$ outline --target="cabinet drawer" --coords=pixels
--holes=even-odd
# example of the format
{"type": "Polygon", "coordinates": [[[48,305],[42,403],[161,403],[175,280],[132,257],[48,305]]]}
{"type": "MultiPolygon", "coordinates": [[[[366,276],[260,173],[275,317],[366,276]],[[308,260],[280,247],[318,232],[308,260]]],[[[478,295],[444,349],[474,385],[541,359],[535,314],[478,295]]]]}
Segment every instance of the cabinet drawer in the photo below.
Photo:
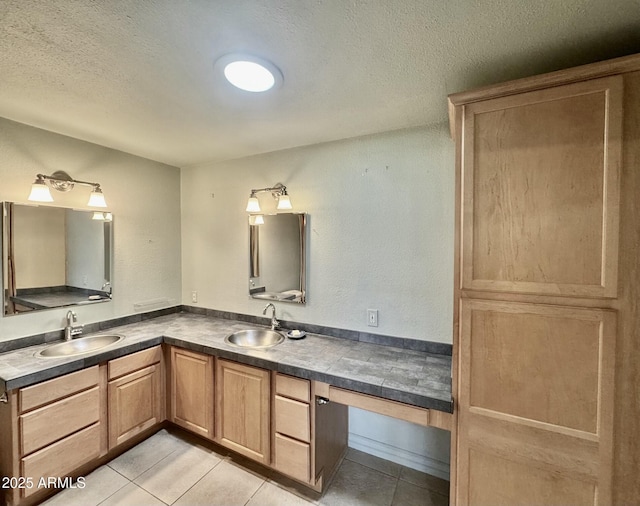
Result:
{"type": "Polygon", "coordinates": [[[20,389],[19,394],[19,408],[21,413],[39,407],[43,405],[92,387],[98,385],[99,381],[99,370],[97,365],[89,368],[25,388],[20,389]]]}
{"type": "Polygon", "coordinates": [[[108,362],[108,379],[111,380],[154,364],[160,362],[162,354],[160,345],[152,348],[128,355],[108,362]]]}
{"type": "Polygon", "coordinates": [[[96,423],[74,434],[40,450],[25,458],[21,459],[21,476],[33,478],[34,487],[25,491],[25,497],[39,490],[37,486],[40,477],[64,477],[82,465],[100,456],[100,424],[96,423]]]}
{"type": "Polygon", "coordinates": [[[310,381],[280,374],[276,374],[276,394],[277,394],[304,402],[309,403],[310,401],[310,381]]]}
{"type": "Polygon", "coordinates": [[[79,430],[99,420],[100,414],[100,405],[99,386],[32,411],[19,417],[21,451],[21,455],[24,456],[47,445],[79,430]]]}
{"type": "Polygon", "coordinates": [[[310,409],[309,404],[304,403],[276,395],[275,398],[275,428],[276,432],[310,443],[310,409]]]}
{"type": "Polygon", "coordinates": [[[275,468],[282,473],[304,482],[309,482],[310,478],[310,445],[289,438],[276,433],[275,438],[275,468]]]}

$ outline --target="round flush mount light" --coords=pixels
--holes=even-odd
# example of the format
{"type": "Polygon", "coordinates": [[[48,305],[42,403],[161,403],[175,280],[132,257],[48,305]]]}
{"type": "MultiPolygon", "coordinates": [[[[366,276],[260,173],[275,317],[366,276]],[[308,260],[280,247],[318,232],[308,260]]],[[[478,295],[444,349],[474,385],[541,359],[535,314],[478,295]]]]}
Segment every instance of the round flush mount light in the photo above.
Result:
{"type": "Polygon", "coordinates": [[[242,90],[255,93],[265,92],[281,85],[283,81],[283,76],[279,69],[272,63],[259,57],[243,54],[228,54],[217,60],[214,66],[224,77],[232,85],[242,90]]]}

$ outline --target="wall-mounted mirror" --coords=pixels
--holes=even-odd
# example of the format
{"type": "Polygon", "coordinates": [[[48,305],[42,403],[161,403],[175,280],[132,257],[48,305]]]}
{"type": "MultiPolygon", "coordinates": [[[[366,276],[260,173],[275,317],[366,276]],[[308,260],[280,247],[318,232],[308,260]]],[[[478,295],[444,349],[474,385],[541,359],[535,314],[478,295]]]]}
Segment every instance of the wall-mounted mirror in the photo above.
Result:
{"type": "Polygon", "coordinates": [[[306,225],[307,217],[305,213],[281,213],[272,215],[264,215],[264,223],[259,225],[249,225],[249,295],[254,298],[305,304],[306,294],[306,225]]]}
{"type": "Polygon", "coordinates": [[[100,213],[47,206],[27,205],[5,202],[3,206],[2,235],[3,299],[4,315],[15,315],[40,310],[73,305],[98,303],[111,300],[111,289],[113,248],[112,213],[100,213]]]}

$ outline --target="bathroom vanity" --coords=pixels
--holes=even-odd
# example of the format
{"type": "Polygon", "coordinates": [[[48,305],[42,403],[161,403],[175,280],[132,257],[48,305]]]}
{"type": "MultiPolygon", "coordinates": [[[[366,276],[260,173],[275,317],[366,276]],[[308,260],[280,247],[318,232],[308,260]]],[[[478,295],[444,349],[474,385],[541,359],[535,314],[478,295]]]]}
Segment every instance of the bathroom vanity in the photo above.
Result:
{"type": "Polygon", "coordinates": [[[40,485],[41,479],[83,475],[155,432],[168,422],[255,461],[319,492],[323,491],[342,458],[347,447],[348,405],[354,406],[421,424],[452,430],[451,357],[447,356],[312,334],[302,341],[287,340],[275,347],[263,349],[242,348],[226,343],[224,337],[238,330],[256,327],[252,324],[193,314],[173,314],[108,330],[126,336],[121,341],[92,353],[53,359],[36,356],[46,345],[33,346],[0,355],[0,390],[7,392],[7,403],[0,403],[0,424],[11,429],[1,431],[1,475],[14,478],[10,488],[4,489],[6,504],[34,504],[53,491],[40,485]],[[423,385],[398,383],[408,370],[429,370],[423,385]]]}

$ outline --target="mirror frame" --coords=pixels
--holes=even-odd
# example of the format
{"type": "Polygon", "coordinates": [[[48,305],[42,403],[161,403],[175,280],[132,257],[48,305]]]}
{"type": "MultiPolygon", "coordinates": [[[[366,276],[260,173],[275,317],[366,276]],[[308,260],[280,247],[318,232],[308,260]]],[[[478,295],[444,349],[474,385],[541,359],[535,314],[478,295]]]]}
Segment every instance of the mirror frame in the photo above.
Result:
{"type": "Polygon", "coordinates": [[[307,264],[308,234],[307,226],[308,214],[303,212],[292,212],[290,213],[282,213],[264,214],[265,224],[261,225],[249,225],[249,243],[248,247],[249,253],[248,257],[249,263],[249,296],[254,299],[302,304],[306,304],[307,290],[307,264]],[[297,275],[299,283],[296,288],[284,292],[270,291],[268,286],[255,286],[256,273],[264,275],[264,259],[259,247],[259,238],[260,230],[264,230],[268,220],[281,216],[293,216],[298,216],[299,236],[299,248],[297,254],[300,260],[300,267],[297,275]]]}
{"type": "MultiPolygon", "coordinates": [[[[6,317],[30,314],[36,312],[65,307],[107,302],[112,301],[113,258],[114,254],[113,241],[113,216],[111,212],[111,220],[98,222],[103,224],[102,230],[104,254],[104,266],[97,266],[98,270],[102,268],[104,284],[101,289],[91,288],[72,287],[72,292],[77,292],[77,296],[66,297],[61,294],[70,292],[66,279],[64,285],[51,287],[48,291],[37,288],[25,288],[32,293],[23,293],[22,300],[18,300],[18,295],[13,302],[26,309],[11,312],[7,312],[8,307],[7,302],[9,295],[6,288],[9,283],[9,262],[8,239],[9,227],[7,221],[9,217],[8,205],[12,204],[23,207],[42,209],[54,209],[66,212],[70,211],[89,214],[96,212],[88,209],[78,209],[58,206],[38,205],[19,202],[7,202],[2,202],[2,218],[0,222],[0,255],[2,262],[0,269],[2,273],[2,291],[0,298],[3,307],[2,316],[6,317]],[[30,295],[35,297],[29,300],[30,295]]],[[[65,248],[65,280],[67,276],[66,265],[69,261],[68,252],[65,248]]]]}

